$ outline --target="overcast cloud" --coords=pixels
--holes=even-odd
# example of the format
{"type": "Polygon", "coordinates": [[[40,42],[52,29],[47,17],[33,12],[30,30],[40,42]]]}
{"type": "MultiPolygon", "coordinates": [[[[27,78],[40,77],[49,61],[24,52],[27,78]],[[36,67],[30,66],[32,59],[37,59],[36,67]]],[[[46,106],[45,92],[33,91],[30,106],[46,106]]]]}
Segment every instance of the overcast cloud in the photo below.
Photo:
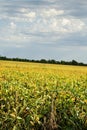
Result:
{"type": "Polygon", "coordinates": [[[4,55],[8,57],[16,57],[34,59],[39,59],[43,58],[47,59],[64,60],[70,60],[74,59],[80,62],[84,62],[87,63],[87,0],[61,0],[10,0],[0,0],[0,55],[4,55]]]}

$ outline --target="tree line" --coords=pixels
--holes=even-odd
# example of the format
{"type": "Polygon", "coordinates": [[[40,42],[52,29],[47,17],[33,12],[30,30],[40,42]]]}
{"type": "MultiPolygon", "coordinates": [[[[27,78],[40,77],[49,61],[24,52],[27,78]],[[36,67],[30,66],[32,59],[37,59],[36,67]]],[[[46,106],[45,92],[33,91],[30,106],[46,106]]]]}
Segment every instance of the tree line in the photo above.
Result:
{"type": "Polygon", "coordinates": [[[62,61],[57,61],[53,59],[45,60],[47,59],[33,60],[20,58],[8,58],[5,56],[0,56],[0,60],[4,60],[15,61],[28,62],[42,63],[52,64],[56,64],[67,65],[72,65],[83,66],[87,66],[87,64],[80,62],[80,63],[75,60],[70,61],[66,61],[60,60],[62,61]]]}

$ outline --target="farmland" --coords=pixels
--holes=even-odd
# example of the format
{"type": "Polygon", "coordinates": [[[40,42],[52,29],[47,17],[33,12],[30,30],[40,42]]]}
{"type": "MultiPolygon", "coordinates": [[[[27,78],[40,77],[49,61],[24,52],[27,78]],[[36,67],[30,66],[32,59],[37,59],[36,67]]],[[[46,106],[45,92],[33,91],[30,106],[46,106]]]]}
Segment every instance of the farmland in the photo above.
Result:
{"type": "Polygon", "coordinates": [[[28,63],[8,61],[0,61],[0,103],[1,107],[0,112],[0,126],[1,130],[87,130],[87,67],[76,66],[52,65],[48,64],[32,63],[28,63]]]}

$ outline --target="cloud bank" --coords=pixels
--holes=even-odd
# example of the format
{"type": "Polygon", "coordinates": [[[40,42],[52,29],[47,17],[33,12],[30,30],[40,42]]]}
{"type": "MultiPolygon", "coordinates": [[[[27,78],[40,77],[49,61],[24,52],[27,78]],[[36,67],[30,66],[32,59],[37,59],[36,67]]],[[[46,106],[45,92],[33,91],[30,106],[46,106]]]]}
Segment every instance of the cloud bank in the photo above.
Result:
{"type": "Polygon", "coordinates": [[[0,39],[0,51],[1,55],[6,55],[10,57],[20,57],[37,59],[42,58],[50,59],[53,58],[57,60],[62,60],[62,59],[66,60],[70,60],[75,59],[79,61],[87,62],[86,56],[87,54],[87,1],[85,0],[81,1],[77,0],[78,1],[72,0],[68,1],[66,0],[60,1],[62,0],[10,0],[12,1],[6,0],[1,0],[0,3],[0,28],[1,32],[0,39]]]}

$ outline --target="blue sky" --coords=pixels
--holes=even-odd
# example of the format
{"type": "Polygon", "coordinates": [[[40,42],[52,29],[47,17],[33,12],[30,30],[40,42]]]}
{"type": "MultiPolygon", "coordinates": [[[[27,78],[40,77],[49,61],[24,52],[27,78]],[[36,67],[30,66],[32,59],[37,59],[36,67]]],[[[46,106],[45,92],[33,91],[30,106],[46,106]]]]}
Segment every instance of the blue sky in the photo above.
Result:
{"type": "Polygon", "coordinates": [[[63,60],[70,61],[73,59],[78,60],[76,61],[87,63],[87,0],[0,0],[0,55],[3,55],[9,57],[16,57],[34,59],[43,59],[41,58],[48,59],[63,60]]]}

